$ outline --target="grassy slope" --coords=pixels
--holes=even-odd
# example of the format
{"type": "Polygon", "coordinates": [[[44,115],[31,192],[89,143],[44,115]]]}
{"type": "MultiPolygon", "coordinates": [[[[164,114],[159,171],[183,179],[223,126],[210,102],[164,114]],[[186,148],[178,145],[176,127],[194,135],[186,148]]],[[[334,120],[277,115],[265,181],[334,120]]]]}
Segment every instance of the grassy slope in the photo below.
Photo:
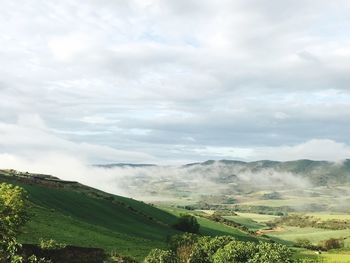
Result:
{"type": "Polygon", "coordinates": [[[261,223],[259,223],[247,217],[237,216],[224,216],[224,218],[225,218],[232,221],[240,224],[247,227],[248,229],[252,231],[256,231],[260,229],[265,229],[266,227],[266,225],[261,223]]]}
{"type": "Polygon", "coordinates": [[[322,229],[307,227],[309,228],[304,228],[284,226],[284,230],[279,232],[274,232],[267,235],[273,237],[277,237],[281,239],[294,242],[298,239],[308,239],[316,245],[319,242],[331,238],[338,238],[345,239],[345,246],[348,246],[349,244],[347,241],[348,238],[350,238],[350,229],[338,230],[334,230],[322,229]]]}
{"type": "MultiPolygon", "coordinates": [[[[197,216],[198,221],[201,226],[200,231],[201,234],[206,235],[225,235],[229,234],[235,236],[238,240],[247,241],[252,241],[256,240],[256,238],[251,236],[244,232],[236,228],[231,227],[218,223],[212,221],[202,217],[197,216]]],[[[162,206],[161,208],[165,211],[177,216],[184,213],[191,213],[191,211],[185,210],[185,209],[170,207],[162,206]]],[[[193,212],[194,216],[197,213],[193,212]]]]}
{"type": "MultiPolygon", "coordinates": [[[[85,187],[77,189],[68,187],[62,189],[20,182],[14,177],[0,176],[0,182],[7,182],[21,186],[27,190],[32,204],[32,220],[25,226],[23,234],[19,237],[22,243],[37,243],[40,238],[52,238],[60,242],[81,246],[101,247],[109,251],[114,251],[124,256],[130,256],[141,261],[151,248],[166,248],[166,238],[170,235],[179,233],[169,226],[178,219],[175,215],[138,201],[120,196],[113,196],[114,201],[92,195],[94,189],[89,189],[85,187]]],[[[210,235],[233,235],[240,239],[249,238],[246,234],[236,229],[224,226],[204,219],[200,219],[203,234],[210,235]]]]}
{"type": "Polygon", "coordinates": [[[30,201],[35,204],[33,210],[34,214],[31,221],[25,228],[25,232],[21,237],[22,241],[30,243],[36,243],[40,237],[51,238],[70,244],[82,246],[102,247],[110,251],[116,251],[121,254],[133,257],[140,260],[148,253],[151,248],[158,247],[165,247],[166,236],[178,233],[164,223],[174,221],[176,218],[156,208],[149,207],[145,204],[131,200],[125,203],[132,204],[132,208],[147,211],[150,216],[155,217],[164,224],[158,223],[158,221],[151,220],[144,216],[134,212],[125,205],[114,204],[110,201],[87,196],[86,194],[60,189],[50,189],[43,187],[32,185],[21,185],[29,192],[30,201]]]}

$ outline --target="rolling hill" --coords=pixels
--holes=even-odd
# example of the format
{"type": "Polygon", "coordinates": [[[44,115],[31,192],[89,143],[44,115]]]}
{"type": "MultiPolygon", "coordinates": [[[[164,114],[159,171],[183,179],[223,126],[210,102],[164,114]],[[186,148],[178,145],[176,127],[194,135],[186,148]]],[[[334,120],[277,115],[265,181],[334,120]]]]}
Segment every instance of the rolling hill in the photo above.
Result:
{"type": "MultiPolygon", "coordinates": [[[[20,186],[27,190],[31,206],[31,220],[25,227],[20,237],[20,242],[33,244],[38,243],[40,238],[51,239],[68,244],[85,247],[99,247],[111,252],[124,256],[128,256],[141,261],[152,248],[159,248],[166,247],[166,239],[171,235],[179,233],[170,226],[177,220],[177,216],[142,202],[127,198],[103,192],[72,181],[63,181],[53,176],[38,174],[20,173],[13,170],[0,170],[0,182],[5,182],[20,186]]],[[[203,234],[214,235],[233,235],[240,239],[252,239],[249,235],[237,229],[212,222],[204,222],[201,230],[203,234]]]]}

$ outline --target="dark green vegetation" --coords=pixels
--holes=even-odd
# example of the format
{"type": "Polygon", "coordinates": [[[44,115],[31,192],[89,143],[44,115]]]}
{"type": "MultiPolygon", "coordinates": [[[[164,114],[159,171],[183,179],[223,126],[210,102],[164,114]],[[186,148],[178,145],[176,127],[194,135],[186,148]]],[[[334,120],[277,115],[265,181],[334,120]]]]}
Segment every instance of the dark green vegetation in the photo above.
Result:
{"type": "MultiPolygon", "coordinates": [[[[260,241],[286,245],[296,252],[296,258],[324,259],[328,262],[350,262],[350,237],[349,220],[350,166],[348,160],[340,164],[303,160],[292,162],[276,162],[264,161],[248,163],[232,161],[208,162],[177,167],[175,174],[169,166],[169,173],[157,182],[157,176],[147,177],[151,173],[158,173],[159,166],[149,166],[115,165],[107,169],[114,169],[122,175],[123,169],[135,169],[137,175],[125,184],[142,194],[142,188],[152,190],[152,202],[156,205],[151,205],[128,198],[108,194],[82,185],[76,182],[61,181],[57,178],[45,175],[19,174],[12,171],[3,171],[0,180],[10,182],[24,187],[29,193],[33,220],[26,225],[20,240],[26,243],[38,243],[40,238],[49,239],[54,238],[58,243],[86,247],[99,247],[114,255],[128,256],[141,261],[155,248],[150,257],[168,258],[174,253],[178,256],[178,250],[169,251],[169,237],[180,232],[173,227],[184,213],[199,223],[199,234],[203,236],[222,236],[231,235],[237,241],[249,241],[256,245],[260,241]],[[162,200],[165,195],[168,201],[158,202],[162,200]],[[321,254],[314,254],[318,250],[323,250],[321,254]]],[[[240,246],[240,242],[229,247],[225,253],[230,253],[240,246]]],[[[184,255],[189,252],[186,246],[179,251],[184,255]]],[[[230,254],[221,257],[230,260],[230,254]]]]}
{"type": "Polygon", "coordinates": [[[173,225],[174,228],[180,231],[191,233],[199,233],[200,226],[195,216],[190,215],[188,214],[184,214],[179,217],[178,221],[174,224],[173,225]]]}
{"type": "Polygon", "coordinates": [[[246,263],[246,262],[255,263],[267,262],[272,263],[283,263],[300,262],[292,258],[293,252],[287,247],[276,243],[256,242],[248,242],[236,241],[233,237],[227,236],[216,237],[214,238],[206,236],[202,237],[189,234],[183,234],[185,235],[173,237],[171,241],[171,250],[160,250],[158,249],[152,250],[145,260],[145,263],[156,263],[160,262],[167,263],[179,262],[198,263],[225,263],[229,262],[246,263]]]}
{"type": "Polygon", "coordinates": [[[27,193],[20,187],[4,183],[0,183],[0,262],[3,263],[51,263],[44,258],[37,258],[37,256],[33,254],[22,255],[20,251],[22,245],[17,240],[17,236],[21,229],[28,219],[27,208],[28,204],[27,193]]]}
{"type": "MultiPolygon", "coordinates": [[[[85,247],[101,247],[108,252],[141,260],[154,248],[166,248],[168,237],[180,232],[171,227],[178,220],[177,216],[147,204],[131,199],[108,194],[75,182],[65,182],[51,176],[27,174],[19,174],[12,171],[2,171],[0,175],[0,182],[6,182],[23,187],[28,192],[31,209],[31,220],[25,226],[19,238],[20,242],[37,244],[41,238],[48,239],[53,239],[60,243],[85,247]]],[[[204,221],[202,231],[209,235],[225,235],[238,233],[237,238],[249,237],[249,235],[235,229],[211,222],[204,221]]]]}
{"type": "Polygon", "coordinates": [[[276,219],[269,224],[270,226],[283,225],[300,227],[302,228],[309,227],[335,230],[350,229],[350,220],[343,220],[335,219],[321,220],[318,218],[313,216],[307,215],[292,214],[290,215],[281,217],[281,218],[276,219]]]}

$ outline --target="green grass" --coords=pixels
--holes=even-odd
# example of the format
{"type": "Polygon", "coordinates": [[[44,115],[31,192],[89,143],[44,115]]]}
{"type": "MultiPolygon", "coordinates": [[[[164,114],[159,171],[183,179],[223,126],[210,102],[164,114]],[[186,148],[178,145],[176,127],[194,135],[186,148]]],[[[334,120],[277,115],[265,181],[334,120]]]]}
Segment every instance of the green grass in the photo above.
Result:
{"type": "MultiPolygon", "coordinates": [[[[208,219],[198,216],[197,217],[198,223],[201,225],[200,230],[200,234],[205,235],[215,236],[220,235],[232,235],[239,240],[246,241],[253,241],[258,240],[254,237],[253,237],[246,233],[236,228],[228,226],[225,225],[220,223],[214,222],[208,219]]],[[[203,212],[194,212],[183,209],[171,207],[161,206],[160,208],[167,212],[168,212],[174,215],[178,216],[181,214],[187,214],[191,213],[195,215],[203,212]]]]}
{"type": "Polygon", "coordinates": [[[152,248],[157,247],[162,248],[166,246],[164,240],[151,239],[134,236],[123,233],[119,231],[111,231],[110,229],[83,222],[72,217],[66,216],[61,213],[43,208],[37,207],[32,209],[35,214],[30,222],[25,226],[23,234],[19,237],[19,241],[23,243],[37,243],[40,238],[49,239],[53,239],[66,244],[87,247],[99,247],[105,249],[107,252],[114,251],[124,256],[130,256],[138,260],[142,260],[152,248]]]}
{"type": "Polygon", "coordinates": [[[155,247],[165,247],[165,243],[167,236],[179,233],[165,224],[176,221],[176,217],[156,208],[134,200],[119,197],[115,197],[118,201],[123,202],[124,205],[106,200],[92,197],[82,193],[61,189],[53,189],[32,185],[22,185],[29,193],[30,200],[34,205],[33,210],[34,214],[30,222],[26,226],[20,240],[27,243],[37,243],[40,237],[47,238],[52,238],[61,242],[82,246],[100,247],[110,251],[115,251],[121,255],[130,256],[141,261],[148,254],[149,250],[155,247]],[[151,220],[145,216],[147,215],[157,219],[151,220]],[[137,213],[129,208],[139,211],[145,214],[137,213]]]}
{"type": "Polygon", "coordinates": [[[290,197],[292,198],[277,200],[272,200],[274,199],[266,200],[252,200],[240,203],[240,205],[259,206],[280,207],[285,206],[294,207],[298,208],[306,205],[315,204],[331,204],[331,202],[329,198],[321,197],[290,197]]]}
{"type": "Polygon", "coordinates": [[[266,227],[266,225],[261,223],[259,223],[255,221],[250,218],[239,216],[224,216],[224,218],[240,224],[247,227],[248,229],[252,231],[256,231],[260,229],[265,229],[266,227]]]}
{"type": "Polygon", "coordinates": [[[350,252],[342,251],[338,252],[334,251],[336,252],[331,252],[323,253],[321,256],[322,259],[326,260],[327,263],[349,263],[350,261],[350,252]]]}
{"type": "Polygon", "coordinates": [[[250,213],[246,213],[236,212],[236,214],[240,217],[246,218],[250,219],[259,223],[265,223],[269,221],[271,221],[279,217],[277,216],[265,214],[250,213]]]}
{"type": "MultiPolygon", "coordinates": [[[[113,195],[113,202],[111,197],[93,189],[85,187],[66,186],[58,188],[20,182],[16,178],[0,176],[0,182],[7,182],[18,185],[27,190],[31,204],[31,219],[24,228],[19,240],[24,243],[37,244],[40,238],[54,239],[62,243],[86,247],[99,247],[104,249],[108,252],[115,252],[124,256],[129,256],[140,261],[147,255],[152,248],[163,248],[167,246],[166,240],[171,235],[181,233],[170,227],[177,219],[178,214],[170,213],[153,206],[128,198],[113,195]]],[[[198,218],[201,225],[201,233],[207,235],[232,235],[241,240],[252,238],[247,234],[237,229],[219,224],[206,219],[198,218]]]]}
{"type": "Polygon", "coordinates": [[[350,229],[340,230],[332,230],[312,228],[286,227],[285,225],[283,231],[269,233],[268,236],[275,237],[283,240],[295,242],[298,239],[309,239],[312,243],[316,244],[321,241],[331,238],[340,238],[345,239],[345,245],[348,246],[349,244],[348,240],[350,237],[350,229]]]}
{"type": "MultiPolygon", "coordinates": [[[[334,219],[339,220],[350,220],[350,214],[342,213],[324,213],[318,212],[320,213],[306,213],[306,216],[307,215],[312,216],[316,218],[318,218],[322,220],[330,220],[334,219]]],[[[301,214],[305,214],[305,213],[303,213],[301,214]]]]}

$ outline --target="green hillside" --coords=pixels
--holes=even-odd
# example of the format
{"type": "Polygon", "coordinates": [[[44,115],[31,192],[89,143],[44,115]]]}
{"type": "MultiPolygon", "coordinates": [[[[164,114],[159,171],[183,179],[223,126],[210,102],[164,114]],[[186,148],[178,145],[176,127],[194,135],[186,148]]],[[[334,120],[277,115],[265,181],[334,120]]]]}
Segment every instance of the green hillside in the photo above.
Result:
{"type": "MultiPolygon", "coordinates": [[[[24,243],[37,243],[40,238],[51,238],[67,244],[89,247],[101,247],[107,251],[141,260],[147,255],[150,249],[166,247],[166,239],[171,235],[179,233],[169,226],[178,220],[175,215],[139,201],[106,193],[74,182],[65,182],[51,176],[27,174],[15,174],[3,170],[0,174],[0,182],[6,182],[21,186],[28,191],[31,204],[31,220],[25,227],[23,233],[20,237],[20,241],[24,243]]],[[[236,235],[239,240],[248,236],[241,231],[237,232],[232,228],[213,223],[203,222],[203,233],[213,235],[236,235]]]]}

